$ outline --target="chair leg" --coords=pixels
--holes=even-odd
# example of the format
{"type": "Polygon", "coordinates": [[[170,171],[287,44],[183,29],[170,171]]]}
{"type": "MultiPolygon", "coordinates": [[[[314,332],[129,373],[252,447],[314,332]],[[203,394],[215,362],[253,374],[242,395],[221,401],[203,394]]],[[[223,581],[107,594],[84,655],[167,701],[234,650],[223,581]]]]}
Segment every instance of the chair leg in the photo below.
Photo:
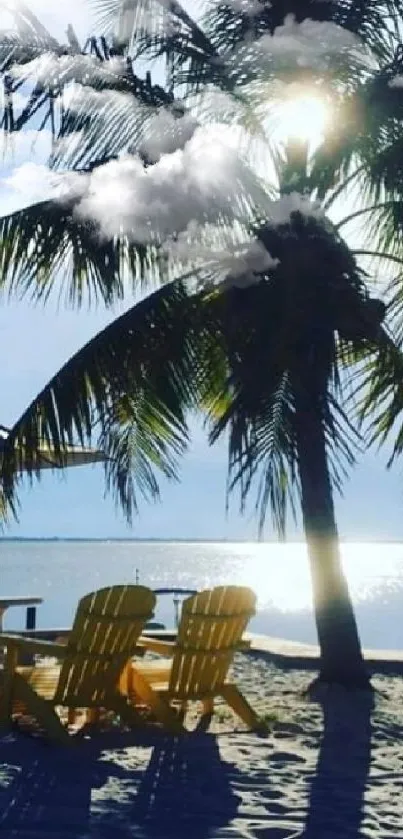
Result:
{"type": "Polygon", "coordinates": [[[73,707],[69,707],[68,710],[68,725],[72,727],[75,723],[77,714],[77,709],[73,707]]]}
{"type": "Polygon", "coordinates": [[[214,714],[214,699],[211,697],[201,700],[202,708],[201,715],[196,727],[196,730],[206,732],[209,727],[214,714]]]}
{"type": "Polygon", "coordinates": [[[125,724],[130,728],[137,727],[145,724],[141,716],[137,711],[136,708],[128,703],[125,697],[118,694],[112,698],[110,703],[108,703],[108,709],[109,707],[117,714],[118,714],[125,724]]]}
{"type": "Polygon", "coordinates": [[[213,715],[214,711],[214,700],[211,696],[202,700],[202,716],[209,715],[213,715]]]}
{"type": "MultiPolygon", "coordinates": [[[[4,666],[4,672],[2,684],[0,704],[0,725],[6,727],[11,726],[12,710],[12,703],[14,687],[14,681],[18,659],[18,652],[15,646],[9,646],[6,651],[4,666]]],[[[1,621],[1,613],[0,615],[0,623],[1,621]]]]}
{"type": "Polygon", "coordinates": [[[14,695],[16,699],[21,699],[29,711],[43,727],[46,731],[51,739],[64,744],[72,744],[73,740],[69,735],[67,730],[62,724],[59,717],[49,701],[45,700],[37,694],[25,679],[18,673],[14,673],[14,695]]]}
{"type": "Polygon", "coordinates": [[[229,683],[222,686],[221,690],[221,694],[228,704],[243,721],[249,727],[253,730],[262,730],[262,723],[256,713],[236,686],[237,685],[229,683]]]}
{"type": "Polygon", "coordinates": [[[134,691],[145,704],[149,706],[157,719],[167,730],[174,734],[178,734],[184,731],[183,727],[180,720],[166,701],[151,687],[147,681],[137,669],[133,668],[132,681],[132,687],[134,691]]]}
{"type": "Polygon", "coordinates": [[[86,720],[86,724],[92,726],[96,726],[100,721],[101,714],[99,708],[87,708],[85,714],[86,720]]]}

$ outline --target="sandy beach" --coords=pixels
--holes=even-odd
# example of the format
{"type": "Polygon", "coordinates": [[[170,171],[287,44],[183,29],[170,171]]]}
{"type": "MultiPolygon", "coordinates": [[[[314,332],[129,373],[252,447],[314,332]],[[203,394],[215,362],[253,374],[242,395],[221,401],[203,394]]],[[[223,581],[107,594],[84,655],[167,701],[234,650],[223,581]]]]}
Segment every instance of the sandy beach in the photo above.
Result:
{"type": "MultiPolygon", "coordinates": [[[[1,735],[0,790],[0,836],[15,839],[139,839],[187,836],[197,839],[264,839],[372,837],[403,838],[403,827],[400,813],[403,778],[403,678],[395,676],[374,676],[377,693],[372,704],[365,694],[348,695],[344,690],[333,690],[323,705],[306,699],[301,694],[313,675],[305,670],[283,670],[258,653],[238,656],[234,666],[236,677],[253,705],[272,722],[269,735],[263,738],[247,731],[224,705],[219,706],[210,730],[172,738],[153,728],[138,732],[125,732],[115,729],[81,741],[69,750],[54,746],[41,739],[14,732],[1,735]]],[[[191,712],[187,724],[195,725],[191,712]]]]}

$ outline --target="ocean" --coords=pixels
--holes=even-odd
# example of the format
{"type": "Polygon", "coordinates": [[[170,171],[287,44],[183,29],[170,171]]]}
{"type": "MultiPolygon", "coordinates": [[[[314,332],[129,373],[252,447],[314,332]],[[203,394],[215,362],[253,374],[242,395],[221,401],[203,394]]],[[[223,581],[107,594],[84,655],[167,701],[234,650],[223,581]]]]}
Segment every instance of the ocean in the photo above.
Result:
{"type": "MultiPolygon", "coordinates": [[[[241,543],[82,541],[20,541],[0,540],[0,595],[39,595],[45,600],[37,611],[37,628],[69,626],[79,598],[90,591],[111,584],[139,582],[152,588],[180,586],[186,588],[202,589],[220,584],[243,584],[251,586],[258,595],[258,612],[249,627],[254,631],[301,642],[316,643],[316,635],[312,611],[311,590],[306,550],[302,543],[241,543]]],[[[342,545],[343,564],[355,607],[361,639],[365,647],[403,649],[403,543],[350,543],[342,545]]],[[[174,609],[172,595],[159,598],[156,617],[169,627],[174,625],[174,609]]],[[[3,621],[5,629],[14,630],[24,627],[25,611],[20,608],[10,608],[3,621]]]]}

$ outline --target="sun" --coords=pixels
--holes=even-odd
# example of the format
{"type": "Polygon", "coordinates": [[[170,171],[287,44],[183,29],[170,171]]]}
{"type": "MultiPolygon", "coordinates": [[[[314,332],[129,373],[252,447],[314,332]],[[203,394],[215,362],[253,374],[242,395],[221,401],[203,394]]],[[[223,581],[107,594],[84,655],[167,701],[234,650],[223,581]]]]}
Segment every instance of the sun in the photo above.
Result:
{"type": "Polygon", "coordinates": [[[307,94],[288,98],[277,106],[273,115],[273,134],[276,142],[284,142],[291,138],[307,142],[312,149],[320,143],[327,124],[329,120],[329,111],[325,102],[317,96],[307,94]]]}

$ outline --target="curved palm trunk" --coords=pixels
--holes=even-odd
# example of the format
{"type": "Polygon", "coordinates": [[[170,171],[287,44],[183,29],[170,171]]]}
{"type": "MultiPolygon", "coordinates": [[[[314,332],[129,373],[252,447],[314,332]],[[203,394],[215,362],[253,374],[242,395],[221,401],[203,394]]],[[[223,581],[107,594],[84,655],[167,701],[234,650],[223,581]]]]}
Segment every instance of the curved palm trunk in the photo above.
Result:
{"type": "Polygon", "coordinates": [[[304,527],[307,541],[313,589],[315,616],[321,655],[319,680],[327,682],[334,682],[353,687],[369,687],[369,678],[363,660],[356,622],[346,580],[341,566],[332,492],[327,460],[324,430],[320,415],[305,398],[296,410],[298,455],[304,527]]]}

